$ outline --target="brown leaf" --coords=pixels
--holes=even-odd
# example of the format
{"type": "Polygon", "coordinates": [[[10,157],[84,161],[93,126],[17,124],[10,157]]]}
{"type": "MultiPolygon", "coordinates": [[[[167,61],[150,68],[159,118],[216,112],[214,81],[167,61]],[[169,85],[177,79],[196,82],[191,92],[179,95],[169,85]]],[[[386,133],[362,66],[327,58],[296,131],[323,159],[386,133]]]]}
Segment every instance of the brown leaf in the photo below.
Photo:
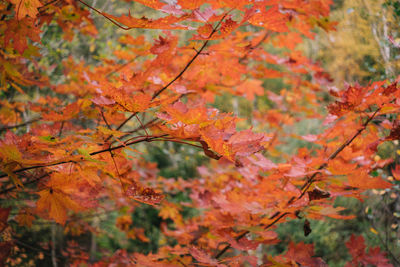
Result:
{"type": "Polygon", "coordinates": [[[125,191],[127,196],[132,198],[137,201],[151,205],[156,205],[160,203],[164,198],[165,197],[161,194],[156,192],[151,188],[145,188],[135,183],[125,191]]]}
{"type": "Polygon", "coordinates": [[[218,160],[222,157],[221,156],[214,152],[209,149],[208,144],[204,141],[200,141],[201,144],[203,148],[205,155],[211,158],[218,160]]]}
{"type": "Polygon", "coordinates": [[[393,83],[388,86],[384,88],[383,93],[386,96],[388,96],[394,93],[397,89],[397,82],[395,82],[393,83]]]}
{"type": "Polygon", "coordinates": [[[325,199],[323,198],[328,198],[330,197],[330,193],[325,191],[323,191],[317,188],[315,188],[311,191],[308,191],[309,199],[310,201],[314,200],[325,199]]]}
{"type": "Polygon", "coordinates": [[[304,236],[308,236],[312,231],[312,230],[310,226],[310,222],[306,219],[303,226],[304,232],[304,236]]]}
{"type": "Polygon", "coordinates": [[[395,120],[397,121],[394,121],[393,126],[389,135],[389,136],[386,137],[386,140],[400,140],[400,122],[399,120],[395,120]]]}

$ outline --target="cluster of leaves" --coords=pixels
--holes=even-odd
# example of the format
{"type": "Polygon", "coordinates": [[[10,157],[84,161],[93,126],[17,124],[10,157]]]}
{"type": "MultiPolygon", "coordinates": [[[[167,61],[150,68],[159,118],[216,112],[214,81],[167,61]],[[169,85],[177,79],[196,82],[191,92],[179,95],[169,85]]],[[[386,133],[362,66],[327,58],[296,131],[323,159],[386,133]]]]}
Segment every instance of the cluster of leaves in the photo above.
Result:
{"type": "MultiPolygon", "coordinates": [[[[8,254],[20,244],[19,235],[8,223],[29,228],[40,220],[50,220],[64,226],[66,232],[76,236],[95,231],[96,221],[88,222],[92,215],[102,211],[123,210],[125,214],[117,218],[116,225],[128,238],[149,242],[145,230],[134,226],[129,214],[145,204],[157,207],[164,244],[152,253],[129,252],[122,249],[111,255],[104,253],[94,265],[175,266],[181,265],[234,266],[245,264],[271,266],[324,266],[324,259],[314,256],[313,245],[292,242],[282,255],[255,254],[251,252],[268,245],[280,244],[275,227],[287,220],[304,220],[304,234],[309,235],[312,231],[309,220],[322,220],[327,217],[346,220],[353,217],[341,214],[345,207],[334,207],[335,198],[342,196],[364,199],[364,190],[389,188],[400,182],[371,175],[377,170],[383,169],[394,160],[375,158],[380,144],[400,139],[399,109],[400,105],[400,87],[394,82],[380,81],[364,86],[349,86],[342,91],[329,91],[338,100],[328,106],[329,114],[321,113],[325,87],[330,79],[320,66],[307,59],[295,47],[305,38],[313,38],[316,25],[327,31],[335,27],[328,19],[331,0],[231,1],[200,0],[196,1],[134,1],[150,8],[158,15],[154,18],[116,15],[101,11],[81,0],[72,1],[11,0],[0,4],[1,55],[0,84],[2,96],[0,114],[2,136],[0,142],[0,198],[4,204],[0,211],[1,261],[16,264],[8,254]],[[145,35],[122,35],[112,58],[100,58],[96,66],[70,56],[62,62],[65,82],[57,83],[50,81],[53,67],[39,64],[42,30],[54,25],[61,28],[65,42],[71,41],[76,34],[95,36],[99,33],[91,17],[96,14],[108,20],[121,30],[148,29],[165,30],[154,41],[145,35]],[[208,164],[198,167],[198,175],[189,179],[160,177],[154,163],[148,162],[142,151],[154,142],[175,143],[196,148],[211,160],[208,164]],[[245,129],[241,119],[231,113],[224,113],[210,105],[217,97],[228,94],[247,99],[255,107],[251,114],[253,129],[245,129]],[[304,119],[324,120],[320,134],[299,136],[286,131],[287,127],[304,119]],[[296,138],[310,144],[291,154],[285,154],[281,148],[288,138],[296,138]],[[289,89],[265,90],[263,84],[277,77],[289,89]],[[17,100],[19,95],[29,94],[34,88],[51,93],[28,96],[29,101],[17,100]],[[188,201],[176,202],[168,195],[186,193],[188,201]],[[184,39],[176,30],[193,33],[189,40],[184,39]],[[187,217],[183,216],[185,208],[196,212],[187,217]],[[263,99],[268,105],[257,105],[257,99],[263,99]]],[[[352,261],[349,266],[356,264],[390,266],[383,252],[374,247],[366,254],[362,237],[352,237],[349,244],[357,241],[358,247],[349,245],[352,261]]],[[[94,259],[75,242],[69,242],[62,254],[72,264],[85,263],[94,259]]],[[[57,262],[53,243],[52,255],[53,265],[57,262]]]]}

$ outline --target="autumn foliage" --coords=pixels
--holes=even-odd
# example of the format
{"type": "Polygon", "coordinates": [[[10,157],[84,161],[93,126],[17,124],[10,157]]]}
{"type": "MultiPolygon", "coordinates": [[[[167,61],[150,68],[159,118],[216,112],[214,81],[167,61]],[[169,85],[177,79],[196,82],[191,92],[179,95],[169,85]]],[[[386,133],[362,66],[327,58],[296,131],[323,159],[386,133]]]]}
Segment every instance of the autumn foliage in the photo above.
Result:
{"type": "MultiPolygon", "coordinates": [[[[400,139],[400,88],[396,81],[377,81],[364,86],[356,84],[337,90],[328,87],[331,80],[321,66],[302,55],[296,47],[305,38],[314,38],[316,26],[325,31],[335,30],[335,23],[328,20],[332,0],[264,0],[260,1],[222,0],[134,1],[152,12],[152,18],[128,10],[122,15],[97,9],[89,3],[81,0],[9,0],[1,2],[0,109],[0,233],[0,261],[10,265],[19,234],[11,224],[30,229],[38,219],[58,223],[69,233],[95,232],[87,218],[101,211],[125,210],[115,223],[129,238],[150,242],[143,229],[134,227],[130,213],[142,205],[153,205],[162,221],[160,227],[164,241],[155,252],[146,254],[119,250],[90,260],[93,266],[272,266],[326,266],[324,259],[315,256],[313,244],[291,242],[281,255],[269,255],[262,247],[281,243],[275,227],[290,220],[304,220],[304,235],[312,233],[309,220],[322,220],[327,217],[343,220],[354,218],[333,202],[339,197],[351,197],[363,200],[367,189],[387,189],[399,183],[399,167],[392,171],[394,178],[388,180],[394,159],[376,157],[380,145],[400,139]],[[96,27],[93,17],[102,18],[124,33],[120,38],[111,58],[97,57],[98,65],[70,55],[56,66],[39,63],[47,52],[42,47],[49,26],[61,28],[63,42],[69,42],[79,35],[97,36],[102,29],[96,27]],[[188,179],[160,177],[156,164],[146,160],[146,146],[160,143],[175,143],[202,153],[204,164],[198,167],[196,176],[188,179]],[[247,101],[252,108],[249,121],[239,117],[236,110],[227,113],[216,109],[215,99],[225,95],[247,101]],[[318,134],[299,135],[289,130],[295,123],[312,118],[321,122],[318,134]],[[288,139],[300,140],[304,145],[291,154],[283,150],[288,139]],[[265,85],[272,79],[281,79],[283,87],[272,91],[265,85]],[[174,202],[172,196],[180,192],[186,194],[188,201],[174,202]],[[58,81],[51,77],[55,68],[62,68],[63,78],[58,81]],[[155,30],[163,30],[154,40],[144,33],[155,30]],[[183,209],[195,210],[192,216],[183,215],[183,209]],[[328,93],[333,101],[327,102],[328,93]]],[[[380,248],[366,248],[363,236],[352,236],[346,245],[352,258],[347,266],[392,266],[380,248]]],[[[66,245],[63,256],[74,267],[89,262],[89,252],[75,247],[73,243],[66,245]]]]}

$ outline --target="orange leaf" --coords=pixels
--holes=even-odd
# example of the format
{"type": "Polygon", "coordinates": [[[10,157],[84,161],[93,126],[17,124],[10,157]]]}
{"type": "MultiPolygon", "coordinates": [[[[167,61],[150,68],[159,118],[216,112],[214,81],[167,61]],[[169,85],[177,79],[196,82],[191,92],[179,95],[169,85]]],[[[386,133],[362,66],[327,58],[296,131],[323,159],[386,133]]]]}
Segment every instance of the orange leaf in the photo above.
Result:
{"type": "Polygon", "coordinates": [[[67,211],[70,210],[78,211],[82,208],[66,194],[61,191],[49,188],[36,193],[40,195],[40,199],[37,202],[37,210],[40,212],[48,212],[49,218],[54,219],[56,222],[64,225],[66,221],[67,217],[67,211]]]}
{"type": "Polygon", "coordinates": [[[129,13],[129,16],[123,15],[119,17],[104,13],[105,15],[122,24],[129,28],[158,29],[187,29],[187,26],[175,24],[181,22],[187,19],[190,15],[185,15],[181,17],[176,17],[172,15],[157,19],[149,19],[145,17],[140,18],[140,19],[132,17],[129,13]]]}
{"type": "Polygon", "coordinates": [[[42,5],[39,0],[10,0],[11,2],[12,3],[16,5],[16,12],[18,20],[22,19],[23,18],[27,15],[30,17],[35,18],[38,13],[38,8],[42,6],[42,5]]]}
{"type": "Polygon", "coordinates": [[[354,187],[364,189],[383,189],[392,187],[392,184],[378,177],[372,178],[367,172],[363,170],[359,170],[348,176],[349,184],[354,187]]]}
{"type": "Polygon", "coordinates": [[[237,87],[237,91],[242,94],[246,96],[247,99],[251,101],[254,100],[254,96],[256,95],[261,96],[264,94],[264,89],[262,86],[262,82],[263,81],[259,80],[250,79],[245,81],[237,87]]]}
{"type": "Polygon", "coordinates": [[[126,194],[127,196],[132,198],[137,201],[151,205],[156,205],[160,203],[164,198],[165,197],[161,194],[156,192],[152,189],[150,188],[145,188],[135,183],[131,187],[126,190],[126,194]]]}

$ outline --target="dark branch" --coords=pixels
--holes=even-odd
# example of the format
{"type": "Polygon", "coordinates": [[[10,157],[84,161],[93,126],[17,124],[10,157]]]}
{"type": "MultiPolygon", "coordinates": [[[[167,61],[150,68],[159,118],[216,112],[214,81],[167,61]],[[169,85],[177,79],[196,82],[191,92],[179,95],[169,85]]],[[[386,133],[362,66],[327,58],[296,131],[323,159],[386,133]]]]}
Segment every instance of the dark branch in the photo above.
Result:
{"type": "MultiPolygon", "coordinates": [[[[167,136],[167,134],[163,134],[163,135],[156,136],[144,137],[122,144],[118,146],[108,148],[96,151],[89,154],[91,156],[119,149],[135,144],[142,142],[146,142],[159,141],[156,139],[162,138],[167,136]]],[[[18,173],[23,172],[29,170],[47,167],[63,164],[76,162],[73,160],[68,160],[64,161],[61,161],[45,165],[39,165],[22,168],[21,168],[17,170],[13,171],[13,173],[18,173]]],[[[9,175],[5,174],[0,174],[0,178],[6,177],[9,175]]],[[[162,139],[161,141],[168,141],[170,140],[166,140],[162,139]]]]}
{"type": "Polygon", "coordinates": [[[42,118],[37,118],[30,120],[23,123],[17,125],[5,126],[1,128],[0,127],[0,132],[5,131],[10,129],[22,127],[35,122],[39,121],[42,118]]]}
{"type": "MultiPolygon", "coordinates": [[[[145,128],[147,128],[155,124],[155,123],[158,119],[159,118],[155,118],[151,120],[144,124],[143,126],[141,125],[138,127],[130,131],[126,134],[120,137],[119,136],[119,140],[121,140],[145,128]]],[[[112,143],[112,144],[118,141],[116,140],[115,139],[112,143]]]]}
{"type": "MultiPolygon", "coordinates": [[[[48,173],[45,174],[34,179],[28,181],[22,184],[25,185],[23,186],[34,183],[46,177],[47,175],[48,177],[48,173]]],[[[14,184],[13,186],[12,186],[1,191],[0,190],[0,195],[2,195],[14,190],[17,188],[14,184]]]]}
{"type": "Polygon", "coordinates": [[[81,3],[90,9],[94,11],[102,16],[118,27],[124,30],[129,30],[133,28],[131,27],[124,26],[116,22],[112,19],[110,18],[102,12],[93,7],[86,3],[80,0],[76,0],[81,3]]]}
{"type": "MultiPolygon", "coordinates": [[[[202,46],[185,66],[179,74],[167,84],[159,90],[153,94],[152,99],[153,100],[158,96],[170,86],[183,75],[190,66],[195,60],[202,52],[208,44],[210,40],[210,39],[217,31],[220,25],[225,18],[228,14],[229,13],[228,11],[221,19],[218,23],[213,29],[208,38],[203,44],[202,46]]],[[[126,120],[119,125],[116,129],[117,130],[121,129],[124,125],[134,117],[138,114],[137,113],[136,111],[135,113],[131,114],[126,120]]],[[[113,136],[109,136],[106,140],[107,142],[113,136]]]]}

